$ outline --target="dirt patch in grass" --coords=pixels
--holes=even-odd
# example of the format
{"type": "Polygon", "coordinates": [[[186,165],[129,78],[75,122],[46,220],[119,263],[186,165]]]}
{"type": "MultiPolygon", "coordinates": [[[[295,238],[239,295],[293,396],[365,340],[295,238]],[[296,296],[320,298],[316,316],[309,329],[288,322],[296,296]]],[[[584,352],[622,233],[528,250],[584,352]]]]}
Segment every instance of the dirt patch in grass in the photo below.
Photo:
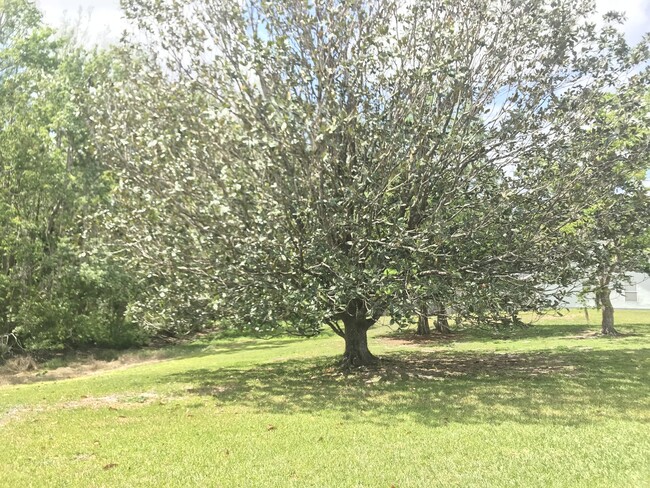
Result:
{"type": "Polygon", "coordinates": [[[10,409],[6,412],[0,416],[0,428],[7,424],[13,421],[21,418],[22,414],[28,411],[30,411],[33,409],[20,407],[16,407],[10,409]]]}
{"type": "Polygon", "coordinates": [[[56,408],[64,408],[68,409],[81,408],[86,408],[97,409],[107,407],[113,410],[136,407],[152,403],[160,400],[160,396],[156,393],[150,392],[124,395],[112,395],[100,397],[83,396],[76,400],[66,402],[57,405],[56,408]]]}
{"type": "Polygon", "coordinates": [[[10,359],[0,368],[0,386],[4,385],[27,384],[39,382],[60,380],[96,374],[111,370],[122,369],[141,364],[159,362],[167,358],[165,351],[148,351],[146,355],[141,352],[125,353],[112,360],[98,359],[90,355],[74,360],[67,365],[50,369],[47,364],[39,364],[28,356],[22,356],[10,359]]]}
{"type": "MultiPolygon", "coordinates": [[[[99,397],[87,396],[82,396],[77,400],[67,401],[45,406],[41,405],[28,407],[13,407],[0,416],[0,427],[1,427],[13,421],[17,421],[21,419],[27,414],[44,412],[48,411],[85,408],[88,409],[100,409],[105,408],[111,411],[119,411],[137,408],[157,402],[164,402],[170,399],[153,392],[144,392],[142,393],[133,393],[121,395],[111,395],[99,397]]],[[[174,397],[175,400],[182,399],[181,397],[174,397]]]]}
{"type": "MultiPolygon", "coordinates": [[[[175,357],[183,355],[182,346],[186,346],[195,341],[206,340],[217,336],[224,331],[210,329],[179,337],[164,337],[152,338],[149,345],[137,349],[125,350],[94,348],[62,353],[37,353],[33,356],[28,354],[17,355],[0,364],[0,385],[24,384],[73,378],[95,374],[110,370],[121,369],[135,365],[158,362],[175,357]]],[[[206,345],[196,345],[201,349],[206,345]]]]}

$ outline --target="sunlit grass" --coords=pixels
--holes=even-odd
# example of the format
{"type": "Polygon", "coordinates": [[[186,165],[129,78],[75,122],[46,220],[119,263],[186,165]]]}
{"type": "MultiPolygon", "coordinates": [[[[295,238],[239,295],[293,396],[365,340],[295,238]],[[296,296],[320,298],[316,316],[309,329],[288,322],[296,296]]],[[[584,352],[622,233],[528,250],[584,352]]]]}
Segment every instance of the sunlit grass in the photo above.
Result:
{"type": "Polygon", "coordinates": [[[626,336],[611,339],[592,334],[599,329],[594,315],[588,325],[582,310],[567,316],[535,320],[533,327],[501,330],[468,330],[419,342],[381,327],[372,332],[372,350],[385,358],[382,368],[344,377],[333,365],[342,348],[342,339],[329,334],[316,339],[208,339],[167,349],[156,361],[73,379],[0,387],[0,422],[4,444],[0,456],[4,468],[1,486],[312,486],[325,487],[536,486],[597,487],[650,485],[650,403],[650,312],[618,312],[618,327],[626,336]]]}

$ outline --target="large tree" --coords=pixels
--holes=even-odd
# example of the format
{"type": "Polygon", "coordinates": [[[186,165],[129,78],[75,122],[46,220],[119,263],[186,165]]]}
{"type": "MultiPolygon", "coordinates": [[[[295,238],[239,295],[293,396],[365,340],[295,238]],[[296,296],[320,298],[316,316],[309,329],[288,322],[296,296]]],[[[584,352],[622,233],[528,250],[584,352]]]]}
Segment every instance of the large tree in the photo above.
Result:
{"type": "Polygon", "coordinates": [[[632,73],[647,57],[645,46],[629,47],[611,23],[600,31],[588,20],[594,11],[590,1],[457,0],[400,2],[389,0],[192,1],[130,0],[122,3],[149,45],[124,44],[122,61],[105,75],[112,80],[99,90],[94,126],[100,156],[112,165],[122,184],[115,196],[113,225],[121,239],[120,248],[148,280],[151,300],[173,306],[165,317],[177,320],[193,314],[257,328],[285,328],[294,333],[315,334],[327,323],[346,340],[344,359],[348,365],[374,362],[367,344],[367,330],[384,314],[399,322],[410,321],[432,297],[467,314],[512,307],[516,301],[530,302],[541,294],[538,283],[552,275],[559,281],[567,267],[563,228],[600,195],[593,191],[593,180],[609,177],[609,162],[593,164],[584,122],[599,95],[639,81],[632,73]]]}

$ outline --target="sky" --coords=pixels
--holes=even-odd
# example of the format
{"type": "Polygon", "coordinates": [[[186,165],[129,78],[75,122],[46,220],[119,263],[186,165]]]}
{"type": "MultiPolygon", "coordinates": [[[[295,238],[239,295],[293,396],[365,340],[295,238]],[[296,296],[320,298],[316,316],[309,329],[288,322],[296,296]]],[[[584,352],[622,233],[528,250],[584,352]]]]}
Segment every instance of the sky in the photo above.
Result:
{"type": "Polygon", "coordinates": [[[122,15],[119,4],[119,0],[35,0],[37,4],[43,13],[46,22],[55,27],[59,27],[79,21],[82,28],[86,30],[86,40],[93,43],[105,44],[111,42],[117,41],[127,24],[122,15]]]}
{"type": "MultiPolygon", "coordinates": [[[[81,18],[81,26],[87,26],[86,41],[103,44],[117,40],[126,26],[126,22],[122,17],[119,5],[119,0],[35,0],[44,13],[46,22],[55,27],[59,27],[66,23],[73,22],[81,18]]],[[[624,27],[627,40],[631,42],[638,42],[645,31],[650,30],[650,0],[596,0],[598,10],[602,13],[612,10],[623,11],[627,14],[627,21],[624,27]]]]}

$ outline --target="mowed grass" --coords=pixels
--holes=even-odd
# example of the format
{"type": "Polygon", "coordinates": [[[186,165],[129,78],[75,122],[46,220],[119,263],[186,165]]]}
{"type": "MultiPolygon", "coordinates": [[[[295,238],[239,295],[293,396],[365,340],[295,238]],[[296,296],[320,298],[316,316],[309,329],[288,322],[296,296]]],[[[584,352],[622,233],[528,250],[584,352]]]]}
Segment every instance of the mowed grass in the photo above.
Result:
{"type": "Polygon", "coordinates": [[[342,339],[330,334],[314,339],[208,339],[169,349],[168,359],[71,379],[0,387],[0,432],[2,437],[0,486],[131,487],[137,486],[200,487],[392,487],[641,487],[650,486],[650,312],[617,311],[618,329],[626,335],[615,338],[598,337],[595,311],[588,326],[581,310],[563,316],[539,319],[529,328],[500,331],[470,330],[422,341],[382,326],[372,332],[371,347],[385,359],[380,369],[345,376],[333,367],[342,348],[342,339]]]}

